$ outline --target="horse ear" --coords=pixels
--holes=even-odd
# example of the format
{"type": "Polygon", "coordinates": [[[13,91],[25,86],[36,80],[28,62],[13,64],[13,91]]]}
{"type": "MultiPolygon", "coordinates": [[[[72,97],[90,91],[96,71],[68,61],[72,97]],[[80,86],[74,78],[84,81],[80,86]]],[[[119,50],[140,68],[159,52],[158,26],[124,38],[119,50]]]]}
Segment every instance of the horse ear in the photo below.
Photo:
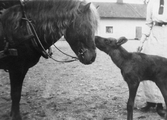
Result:
{"type": "Polygon", "coordinates": [[[91,2],[87,4],[86,4],[83,9],[83,12],[87,12],[90,8],[91,2]]]}
{"type": "Polygon", "coordinates": [[[127,38],[123,37],[120,37],[117,42],[118,47],[119,46],[127,42],[128,41],[127,38]]]}

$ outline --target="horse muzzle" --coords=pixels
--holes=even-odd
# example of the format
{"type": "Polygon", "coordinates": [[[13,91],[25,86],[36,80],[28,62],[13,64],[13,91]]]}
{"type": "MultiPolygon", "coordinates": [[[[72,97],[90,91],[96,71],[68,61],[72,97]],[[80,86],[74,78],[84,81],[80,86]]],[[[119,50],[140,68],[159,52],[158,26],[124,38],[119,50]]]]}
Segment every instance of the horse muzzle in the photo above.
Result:
{"type": "Polygon", "coordinates": [[[85,49],[80,49],[78,52],[78,57],[80,62],[86,65],[90,64],[94,62],[96,57],[96,51],[95,50],[91,50],[84,48],[85,49]]]}

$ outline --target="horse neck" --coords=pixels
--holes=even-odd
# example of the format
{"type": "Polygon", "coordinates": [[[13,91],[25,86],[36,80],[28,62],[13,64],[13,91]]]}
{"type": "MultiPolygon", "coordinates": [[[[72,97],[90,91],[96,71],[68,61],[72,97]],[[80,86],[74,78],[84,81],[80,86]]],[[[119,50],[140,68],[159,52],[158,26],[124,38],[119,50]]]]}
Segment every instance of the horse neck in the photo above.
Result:
{"type": "MultiPolygon", "coordinates": [[[[64,35],[67,28],[71,23],[73,18],[73,12],[70,12],[65,9],[69,9],[69,8],[68,5],[64,5],[63,3],[65,2],[61,1],[58,1],[57,5],[55,0],[55,2],[51,1],[53,0],[46,1],[42,1],[38,2],[37,0],[33,0],[35,1],[28,2],[26,6],[26,13],[34,23],[35,28],[42,43],[47,48],[53,44],[58,40],[64,35]],[[68,11],[69,13],[67,16],[67,13],[68,11]],[[65,12],[63,11],[67,11],[65,12]]],[[[67,3],[70,3],[70,1],[67,1],[67,3]]]]}
{"type": "MultiPolygon", "coordinates": [[[[58,16],[55,15],[54,11],[50,12],[49,11],[50,8],[46,8],[37,10],[35,10],[39,8],[34,4],[33,5],[33,0],[31,4],[28,4],[29,2],[25,5],[25,14],[28,18],[28,19],[32,21],[34,27],[41,42],[45,49],[47,49],[52,45],[58,40],[60,39],[67,27],[70,23],[69,19],[63,17],[63,20],[61,19],[62,17],[58,16]]],[[[12,7],[5,12],[2,18],[3,25],[8,34],[12,34],[13,36],[13,31],[15,31],[14,34],[15,36],[22,37],[21,35],[25,35],[25,33],[30,34],[27,30],[27,24],[24,24],[24,21],[22,25],[26,27],[21,27],[19,22],[17,21],[22,21],[23,13],[23,12],[20,5],[18,5],[12,7]],[[16,28],[15,29],[15,30],[12,29],[16,28]]],[[[41,3],[38,4],[38,1],[36,1],[37,6],[38,5],[41,3]]],[[[42,7],[44,6],[44,2],[41,6],[42,7]]],[[[51,4],[52,3],[48,4],[51,5],[51,4]]],[[[51,1],[53,0],[49,0],[51,1]]]]}
{"type": "Polygon", "coordinates": [[[131,57],[131,53],[130,53],[121,46],[119,47],[118,48],[113,50],[112,48],[112,50],[110,49],[108,53],[110,56],[113,62],[121,69],[126,63],[130,58],[131,57]]]}
{"type": "MultiPolygon", "coordinates": [[[[59,40],[63,35],[64,34],[53,35],[55,36],[51,35],[48,35],[44,34],[44,36],[41,36],[39,37],[41,42],[45,49],[47,49],[59,40]]],[[[55,32],[55,34],[56,34],[56,33],[55,32]]]]}

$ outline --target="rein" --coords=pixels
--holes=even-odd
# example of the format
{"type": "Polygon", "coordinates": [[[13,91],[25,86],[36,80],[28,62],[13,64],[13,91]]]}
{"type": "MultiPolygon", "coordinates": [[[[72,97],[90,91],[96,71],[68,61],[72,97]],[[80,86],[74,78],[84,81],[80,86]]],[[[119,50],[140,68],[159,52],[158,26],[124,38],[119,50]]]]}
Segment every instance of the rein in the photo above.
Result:
{"type": "Polygon", "coordinates": [[[70,62],[77,61],[78,59],[78,58],[70,55],[66,53],[61,50],[54,44],[54,47],[63,54],[72,58],[72,60],[62,61],[54,59],[51,55],[50,57],[51,59],[57,62],[67,63],[70,62]]]}
{"type": "Polygon", "coordinates": [[[24,9],[24,5],[23,1],[20,1],[22,9],[23,15],[22,21],[23,20],[25,20],[27,23],[27,28],[30,35],[31,33],[34,37],[33,39],[32,37],[32,42],[34,46],[37,50],[38,51],[42,54],[43,57],[47,59],[47,58],[51,58],[53,60],[57,62],[66,63],[76,61],[79,59],[76,57],[74,57],[65,53],[59,49],[54,45],[59,51],[67,56],[71,57],[73,59],[71,60],[63,61],[57,60],[50,55],[45,49],[40,40],[37,33],[36,32],[36,31],[32,23],[27,17],[24,9]]]}
{"type": "Polygon", "coordinates": [[[78,58],[70,55],[66,53],[61,50],[54,44],[54,47],[59,51],[65,55],[70,57],[74,59],[78,59],[78,58]]]}

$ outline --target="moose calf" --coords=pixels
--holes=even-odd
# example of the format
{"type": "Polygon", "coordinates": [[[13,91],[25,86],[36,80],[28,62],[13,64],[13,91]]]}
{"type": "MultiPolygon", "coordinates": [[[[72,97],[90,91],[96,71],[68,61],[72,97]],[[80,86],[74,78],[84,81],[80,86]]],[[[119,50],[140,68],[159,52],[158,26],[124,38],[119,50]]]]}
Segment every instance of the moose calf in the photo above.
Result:
{"type": "MultiPolygon", "coordinates": [[[[133,111],[134,101],[136,94],[140,81],[149,80],[150,80],[156,83],[156,84],[159,88],[164,98],[166,104],[167,106],[167,60],[166,58],[154,55],[148,55],[141,53],[133,52],[131,53],[125,50],[121,45],[128,41],[127,40],[125,37],[123,37],[119,38],[118,42],[116,39],[112,38],[105,38],[98,36],[97,35],[95,39],[96,47],[99,49],[109,55],[115,64],[120,68],[122,76],[127,83],[129,90],[129,97],[127,105],[127,120],[133,120],[133,111]]],[[[165,114],[165,120],[167,120],[167,116],[165,114]]]]}

